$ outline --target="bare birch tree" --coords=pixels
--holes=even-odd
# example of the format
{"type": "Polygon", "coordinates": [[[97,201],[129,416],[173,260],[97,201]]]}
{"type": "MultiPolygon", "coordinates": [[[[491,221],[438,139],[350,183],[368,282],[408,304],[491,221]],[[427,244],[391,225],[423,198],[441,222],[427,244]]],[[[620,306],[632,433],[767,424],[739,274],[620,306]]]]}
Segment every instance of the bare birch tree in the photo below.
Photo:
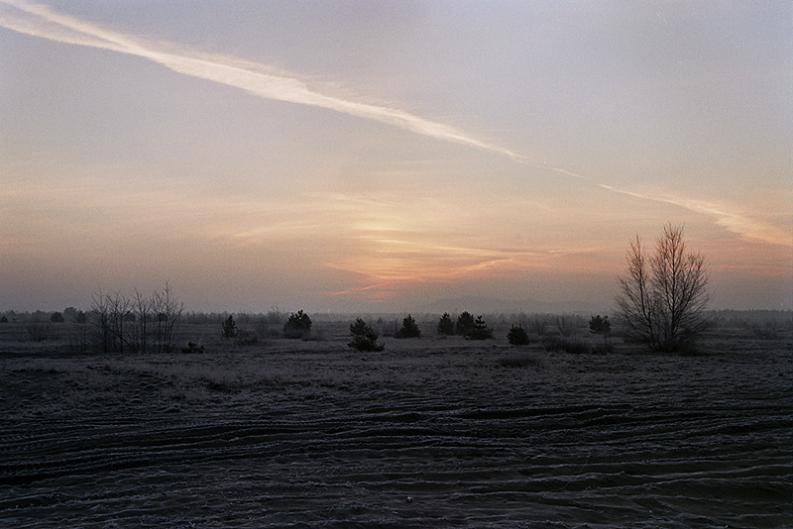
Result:
{"type": "Polygon", "coordinates": [[[689,347],[697,336],[706,328],[707,322],[704,313],[709,297],[707,290],[708,282],[704,258],[700,253],[687,251],[683,227],[667,224],[657,242],[655,254],[648,258],[638,237],[631,242],[627,257],[628,275],[619,278],[620,292],[616,299],[620,320],[630,337],[645,342],[656,350],[673,351],[689,347]]]}

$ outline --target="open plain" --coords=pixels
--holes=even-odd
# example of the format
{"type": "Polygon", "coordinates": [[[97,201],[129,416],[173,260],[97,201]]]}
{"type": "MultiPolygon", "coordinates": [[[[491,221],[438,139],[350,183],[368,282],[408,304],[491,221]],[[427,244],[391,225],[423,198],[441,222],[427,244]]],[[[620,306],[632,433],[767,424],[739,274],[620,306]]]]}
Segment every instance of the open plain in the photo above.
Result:
{"type": "Polygon", "coordinates": [[[612,354],[547,353],[539,344],[513,349],[502,339],[474,343],[458,338],[387,339],[384,352],[360,353],[346,348],[345,322],[325,323],[322,341],[270,339],[248,346],[231,346],[209,336],[205,353],[135,354],[128,355],[76,354],[51,345],[2,342],[0,373],[0,526],[17,528],[204,527],[670,527],[791,527],[793,400],[790,335],[767,341],[725,330],[709,334],[698,356],[647,354],[620,344],[612,354]]]}

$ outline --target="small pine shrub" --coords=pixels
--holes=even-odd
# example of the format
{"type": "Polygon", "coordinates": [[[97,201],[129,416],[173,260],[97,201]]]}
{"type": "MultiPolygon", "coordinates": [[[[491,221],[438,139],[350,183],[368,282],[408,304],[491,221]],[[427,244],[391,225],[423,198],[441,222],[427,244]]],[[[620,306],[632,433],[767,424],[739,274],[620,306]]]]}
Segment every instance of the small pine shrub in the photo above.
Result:
{"type": "Polygon", "coordinates": [[[284,326],[284,337],[293,339],[306,337],[311,333],[312,322],[310,317],[302,309],[290,314],[284,326]]]}
{"type": "Polygon", "coordinates": [[[458,316],[456,324],[456,334],[461,335],[466,337],[470,334],[474,327],[475,321],[472,315],[469,312],[465,311],[458,316]]]}
{"type": "Polygon", "coordinates": [[[529,344],[529,338],[527,333],[522,326],[515,326],[513,325],[510,330],[507,336],[508,340],[511,345],[520,346],[529,344]]]}
{"type": "Polygon", "coordinates": [[[482,340],[489,339],[493,337],[493,331],[487,325],[481,314],[475,320],[472,328],[469,332],[465,337],[470,340],[482,340]]]}
{"type": "Polygon", "coordinates": [[[599,315],[594,315],[596,316],[592,316],[589,322],[589,328],[591,333],[594,334],[606,336],[610,333],[611,329],[611,325],[607,315],[603,317],[599,315]]]}
{"type": "Polygon", "coordinates": [[[408,316],[403,319],[402,327],[397,331],[396,336],[398,338],[420,338],[421,332],[415,320],[409,313],[408,316]]]}
{"type": "Polygon", "coordinates": [[[350,325],[350,330],[352,339],[348,346],[353,349],[360,351],[382,351],[384,348],[384,344],[376,342],[379,336],[377,332],[362,319],[358,318],[354,323],[350,325]]]}
{"type": "Polygon", "coordinates": [[[441,317],[438,323],[437,329],[439,334],[444,336],[453,335],[455,330],[454,322],[448,313],[444,313],[441,317]]]}
{"type": "Polygon", "coordinates": [[[236,337],[238,333],[237,325],[232,315],[230,315],[221,323],[221,337],[228,339],[236,337]]]}

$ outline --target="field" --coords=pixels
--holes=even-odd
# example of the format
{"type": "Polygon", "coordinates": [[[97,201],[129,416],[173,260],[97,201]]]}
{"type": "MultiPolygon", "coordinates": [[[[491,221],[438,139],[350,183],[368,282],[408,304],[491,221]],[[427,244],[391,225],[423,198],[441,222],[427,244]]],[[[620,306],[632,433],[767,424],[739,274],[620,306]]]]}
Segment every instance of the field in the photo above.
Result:
{"type": "Polygon", "coordinates": [[[708,336],[697,356],[650,354],[622,345],[612,354],[549,353],[536,343],[516,350],[502,339],[480,342],[430,336],[419,340],[386,339],[383,353],[357,353],[346,348],[345,322],[322,323],[322,341],[265,339],[247,347],[224,344],[205,328],[206,353],[112,355],[77,353],[45,343],[0,342],[0,528],[384,527],[397,528],[464,527],[670,527],[793,527],[793,371],[791,335],[762,340],[741,331],[720,330],[708,336]]]}

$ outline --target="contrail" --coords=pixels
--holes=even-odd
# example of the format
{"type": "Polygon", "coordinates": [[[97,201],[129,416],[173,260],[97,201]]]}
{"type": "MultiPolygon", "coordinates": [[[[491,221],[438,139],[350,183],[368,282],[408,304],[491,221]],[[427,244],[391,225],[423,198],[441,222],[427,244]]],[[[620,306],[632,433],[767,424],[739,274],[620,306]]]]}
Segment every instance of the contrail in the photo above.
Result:
{"type": "Polygon", "coordinates": [[[431,138],[467,146],[505,156],[516,162],[589,182],[602,189],[636,198],[674,205],[713,218],[716,223],[745,238],[793,247],[793,238],[779,229],[701,201],[668,198],[636,193],[595,182],[589,177],[563,168],[532,160],[507,148],[476,137],[456,127],[428,119],[406,111],[385,106],[353,101],[317,92],[296,76],[256,63],[223,56],[203,54],[191,51],[172,51],[151,43],[54,11],[47,6],[16,0],[0,0],[24,14],[0,13],[0,26],[21,33],[57,42],[106,50],[143,58],[181,74],[237,88],[261,98],[317,107],[378,122],[431,138]]]}
{"type": "Polygon", "coordinates": [[[676,206],[712,218],[716,224],[743,238],[775,245],[793,247],[793,232],[786,231],[776,226],[755,220],[745,215],[731,211],[723,205],[708,201],[665,195],[653,195],[623,190],[599,182],[598,187],[609,191],[636,198],[676,206]]]}
{"type": "Polygon", "coordinates": [[[53,41],[108,50],[144,58],[161,65],[175,72],[237,88],[263,98],[318,107],[383,123],[429,137],[460,144],[503,155],[517,161],[525,159],[511,150],[477,138],[460,129],[398,109],[353,101],[320,93],[311,89],[297,77],[274,72],[270,67],[225,57],[191,53],[179,53],[163,50],[154,45],[54,11],[45,6],[12,0],[0,1],[38,19],[34,20],[7,14],[0,15],[0,25],[8,29],[53,41]]]}

